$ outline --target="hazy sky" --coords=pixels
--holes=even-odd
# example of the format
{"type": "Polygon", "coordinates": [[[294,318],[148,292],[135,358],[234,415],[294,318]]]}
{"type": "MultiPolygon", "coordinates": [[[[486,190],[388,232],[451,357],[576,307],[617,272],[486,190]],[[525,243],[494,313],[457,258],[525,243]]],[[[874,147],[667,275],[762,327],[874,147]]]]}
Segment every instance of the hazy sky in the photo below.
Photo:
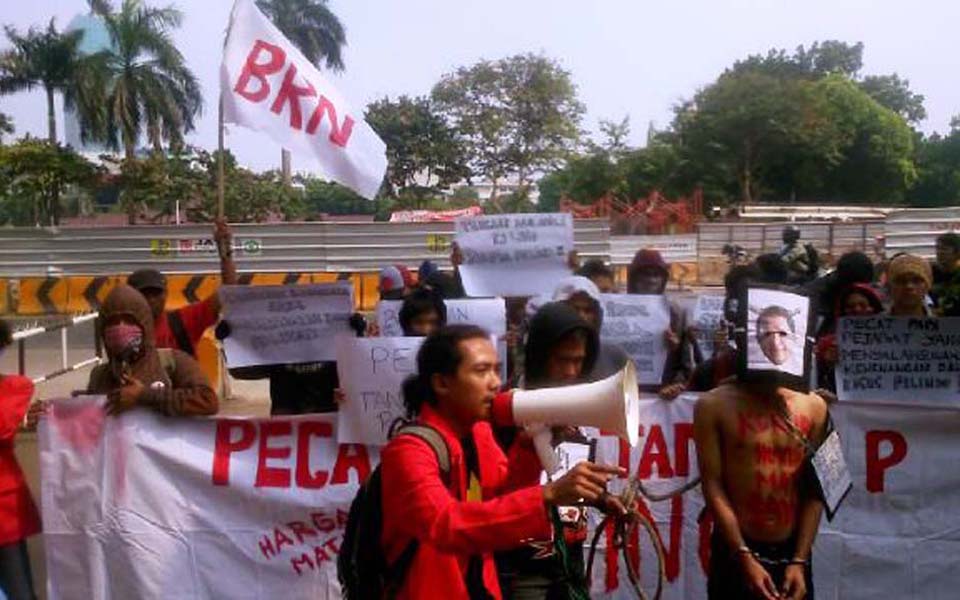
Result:
{"type": "MultiPolygon", "coordinates": [[[[562,0],[486,0],[479,2],[448,0],[330,0],[330,5],[345,25],[348,44],[345,53],[346,72],[334,79],[357,108],[383,96],[427,94],[442,74],[484,58],[493,59],[531,50],[556,59],[571,73],[587,110],[584,126],[594,132],[600,119],[631,118],[633,144],[642,145],[650,121],[662,128],[670,122],[672,106],[711,81],[734,60],[775,47],[792,48],[818,40],[864,41],[864,74],[898,73],[909,80],[913,90],[926,95],[927,120],[920,125],[925,132],[946,131],[952,115],[960,113],[960,36],[956,36],[956,23],[960,22],[960,3],[953,0],[673,0],[597,0],[593,2],[562,0]]],[[[189,136],[189,142],[209,148],[216,146],[216,101],[222,37],[233,0],[175,0],[175,4],[185,13],[185,24],[175,34],[179,47],[203,86],[206,104],[198,129],[189,136]]],[[[61,28],[87,7],[85,0],[4,0],[0,21],[20,29],[45,23],[54,15],[61,28]]],[[[18,134],[46,135],[44,96],[36,92],[0,97],[0,111],[12,115],[18,134]]],[[[262,170],[279,164],[279,148],[260,135],[233,126],[226,141],[242,163],[262,170]]],[[[315,170],[314,162],[294,156],[295,170],[315,170]]]]}

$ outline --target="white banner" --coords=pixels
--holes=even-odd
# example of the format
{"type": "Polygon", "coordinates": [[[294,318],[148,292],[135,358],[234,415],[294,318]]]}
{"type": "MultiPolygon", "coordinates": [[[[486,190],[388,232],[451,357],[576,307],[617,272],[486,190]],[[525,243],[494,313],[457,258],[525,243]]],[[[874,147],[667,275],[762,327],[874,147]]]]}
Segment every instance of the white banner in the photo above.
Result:
{"type": "Polygon", "coordinates": [[[670,308],[666,297],[661,295],[603,294],[601,298],[604,312],[600,339],[620,346],[633,360],[636,367],[638,382],[642,385],[658,385],[661,381],[668,351],[665,335],[670,326],[670,308]]]}
{"type": "MultiPolygon", "coordinates": [[[[448,299],[444,301],[447,311],[447,324],[466,323],[481,327],[499,339],[507,333],[505,301],[501,298],[477,298],[475,299],[448,299]]],[[[376,317],[380,335],[386,337],[398,337],[404,335],[399,320],[399,313],[404,301],[398,300],[381,300],[376,306],[376,317]]]]}
{"type": "Polygon", "coordinates": [[[339,599],[336,561],[350,504],[361,481],[378,461],[377,448],[353,445],[337,445],[335,415],[266,419],[175,419],[139,410],[117,418],[105,417],[98,398],[82,397],[55,402],[39,429],[42,511],[47,564],[49,600],[161,599],[339,599]]]}
{"type": "MultiPolygon", "coordinates": [[[[105,418],[98,398],[83,397],[56,402],[40,428],[41,491],[50,600],[129,598],[339,598],[334,563],[349,505],[360,481],[378,461],[377,447],[337,445],[334,415],[265,419],[172,419],[139,410],[119,418],[105,418]]],[[[844,404],[832,407],[855,485],[834,522],[822,524],[812,558],[818,598],[886,598],[955,599],[960,577],[955,565],[960,545],[960,472],[954,467],[960,409],[844,404]]],[[[625,466],[655,494],[675,490],[698,475],[691,422],[696,396],[686,394],[674,401],[642,400],[640,444],[630,449],[615,437],[603,436],[598,444],[597,461],[625,466]]],[[[665,599],[703,599],[712,520],[698,520],[704,502],[697,488],[677,498],[643,504],[653,518],[665,551],[665,599]]],[[[602,535],[594,563],[592,597],[632,599],[623,558],[602,535]]],[[[628,559],[639,565],[645,590],[653,592],[657,560],[646,534],[639,534],[639,552],[628,551],[628,559]]],[[[611,482],[611,492],[621,491],[627,480],[611,482]]]]}
{"type": "Polygon", "coordinates": [[[387,166],[385,145],[363,118],[319,71],[257,8],[251,0],[235,0],[221,66],[221,91],[225,121],[264,132],[275,142],[294,152],[316,158],[326,177],[351,188],[364,197],[372,199],[380,188],[387,166]]]}
{"type": "Polygon", "coordinates": [[[467,294],[471,296],[496,296],[507,297],[551,294],[559,280],[569,275],[568,256],[573,247],[573,224],[571,215],[566,213],[547,214],[519,214],[470,217],[456,219],[456,241],[463,255],[463,264],[458,268],[467,294]]]}
{"type": "Polygon", "coordinates": [[[382,337],[360,338],[342,337],[337,342],[337,367],[340,385],[345,397],[339,409],[338,428],[338,441],[342,443],[362,443],[378,445],[386,445],[390,426],[397,418],[406,415],[401,392],[404,379],[416,372],[416,356],[424,338],[418,337],[382,337]]]}
{"type": "Polygon", "coordinates": [[[224,286],[219,290],[223,300],[223,318],[230,325],[230,332],[223,343],[228,365],[232,368],[256,365],[285,364],[337,360],[333,341],[337,335],[353,335],[349,328],[349,320],[354,308],[352,285],[348,282],[328,284],[263,286],[224,286]]]}
{"type": "Polygon", "coordinates": [[[836,373],[837,392],[840,400],[911,404],[922,398],[924,404],[955,405],[960,397],[960,317],[938,318],[918,318],[878,316],[840,319],[837,330],[839,357],[836,373]]]}

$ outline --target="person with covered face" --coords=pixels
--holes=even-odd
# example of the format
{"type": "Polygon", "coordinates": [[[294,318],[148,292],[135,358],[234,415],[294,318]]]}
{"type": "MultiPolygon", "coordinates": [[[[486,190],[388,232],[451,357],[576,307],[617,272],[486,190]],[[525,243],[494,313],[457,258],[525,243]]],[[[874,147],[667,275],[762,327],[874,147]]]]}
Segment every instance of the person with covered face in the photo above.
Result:
{"type": "Polygon", "coordinates": [[[115,287],[106,298],[100,310],[100,332],[108,362],[92,369],[86,393],[107,395],[106,409],[108,414],[117,415],[135,408],[143,407],[171,416],[213,415],[218,411],[218,398],[195,359],[181,350],[164,348],[158,350],[155,337],[153,313],[144,296],[132,287],[122,284],[115,287]]]}

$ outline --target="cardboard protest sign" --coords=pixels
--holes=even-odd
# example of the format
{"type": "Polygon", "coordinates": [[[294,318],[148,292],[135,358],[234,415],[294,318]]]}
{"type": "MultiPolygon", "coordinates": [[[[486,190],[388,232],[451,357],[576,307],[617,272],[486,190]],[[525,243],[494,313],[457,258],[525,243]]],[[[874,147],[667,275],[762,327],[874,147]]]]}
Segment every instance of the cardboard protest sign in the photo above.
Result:
{"type": "Polygon", "coordinates": [[[424,338],[414,337],[391,337],[356,338],[342,337],[337,342],[337,364],[340,386],[343,391],[345,398],[338,411],[338,442],[343,443],[358,443],[380,445],[387,443],[390,426],[397,418],[406,415],[402,397],[402,384],[405,379],[416,372],[416,356],[424,338]]]}
{"type": "Polygon", "coordinates": [[[353,292],[350,282],[297,286],[225,286],[220,289],[224,306],[223,319],[229,323],[231,333],[223,342],[229,368],[258,365],[289,364],[335,360],[334,338],[341,334],[353,335],[348,325],[353,309],[353,292]]]}
{"type": "Polygon", "coordinates": [[[638,381],[641,385],[659,385],[661,381],[668,351],[665,335],[670,326],[670,309],[666,297],[658,295],[609,294],[601,294],[601,300],[604,314],[601,335],[603,341],[619,345],[633,360],[636,368],[638,381]]]}
{"type": "Polygon", "coordinates": [[[471,296],[529,296],[552,292],[558,280],[569,275],[568,256],[573,247],[573,225],[571,215],[564,213],[550,214],[527,214],[497,215],[461,218],[456,220],[456,239],[463,256],[459,271],[467,294],[471,296]]]}
{"type": "MultiPolygon", "coordinates": [[[[478,298],[474,299],[448,299],[444,301],[447,311],[447,324],[466,323],[481,327],[498,338],[506,334],[506,310],[505,301],[501,298],[478,298]]],[[[396,300],[382,300],[377,304],[376,315],[381,337],[396,337],[404,335],[399,320],[399,313],[403,302],[396,300]]]]}
{"type": "Polygon", "coordinates": [[[837,335],[839,358],[836,373],[837,394],[840,400],[850,401],[936,405],[955,405],[960,397],[960,317],[920,318],[881,316],[841,318],[838,324],[837,335]]]}
{"type": "Polygon", "coordinates": [[[705,359],[712,357],[715,351],[714,342],[715,333],[724,320],[724,296],[715,294],[702,294],[697,297],[689,324],[696,329],[695,341],[705,359]]]}
{"type": "Polygon", "coordinates": [[[738,376],[744,381],[774,381],[782,385],[802,390],[808,387],[811,364],[811,347],[806,336],[812,331],[812,320],[816,317],[809,297],[785,289],[775,288],[749,287],[738,304],[739,311],[737,329],[738,365],[738,376]]]}

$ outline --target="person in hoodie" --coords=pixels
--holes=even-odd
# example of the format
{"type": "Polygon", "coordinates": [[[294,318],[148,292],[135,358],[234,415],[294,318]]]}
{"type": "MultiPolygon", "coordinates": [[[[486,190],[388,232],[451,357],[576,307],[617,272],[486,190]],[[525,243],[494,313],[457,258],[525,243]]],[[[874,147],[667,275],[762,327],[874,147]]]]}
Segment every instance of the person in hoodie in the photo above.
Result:
{"type": "Polygon", "coordinates": [[[86,393],[107,395],[106,409],[109,415],[117,415],[138,407],[145,407],[169,416],[213,415],[218,411],[218,399],[195,359],[179,349],[157,349],[153,328],[154,322],[152,311],[145,297],[135,289],[127,285],[118,285],[109,293],[100,310],[101,328],[100,332],[108,360],[106,364],[95,367],[91,373],[86,393]]]}
{"type": "MultiPolygon", "coordinates": [[[[552,302],[541,306],[530,322],[525,348],[525,373],[522,388],[535,389],[570,385],[589,381],[597,360],[600,345],[596,326],[587,323],[574,308],[565,302],[552,302]]],[[[553,516],[563,524],[563,541],[568,559],[565,563],[550,545],[529,545],[498,554],[497,563],[505,598],[515,599],[562,600],[573,597],[570,587],[586,591],[589,587],[585,579],[583,555],[583,543],[586,538],[585,514],[581,509],[559,511],[553,516]]],[[[501,429],[496,432],[502,448],[508,448],[513,444],[517,429],[501,429]]],[[[575,427],[554,431],[575,440],[587,441],[575,427]]]]}
{"type": "MultiPolygon", "coordinates": [[[[662,397],[671,398],[679,394],[693,369],[695,347],[692,336],[687,334],[685,313],[678,305],[667,299],[670,309],[670,326],[665,333],[668,350],[659,392],[662,397]]],[[[641,249],[635,255],[628,269],[627,294],[664,296],[670,273],[669,267],[657,250],[651,249],[641,249]]]]}
{"type": "MultiPolygon", "coordinates": [[[[834,323],[842,317],[851,317],[866,316],[882,314],[884,307],[879,294],[872,286],[862,283],[855,283],[846,287],[838,294],[835,306],[835,313],[834,323]]],[[[838,359],[838,351],[836,334],[831,331],[818,337],[815,349],[818,387],[836,393],[835,371],[838,359]]]]}
{"type": "MultiPolygon", "coordinates": [[[[603,311],[599,288],[589,279],[582,276],[570,276],[560,281],[555,290],[552,301],[563,302],[575,310],[580,317],[599,335],[602,329],[603,311]]],[[[617,345],[600,341],[598,347],[597,356],[592,368],[585,375],[586,381],[597,381],[615,374],[622,370],[629,358],[625,351],[617,345]]]]}

